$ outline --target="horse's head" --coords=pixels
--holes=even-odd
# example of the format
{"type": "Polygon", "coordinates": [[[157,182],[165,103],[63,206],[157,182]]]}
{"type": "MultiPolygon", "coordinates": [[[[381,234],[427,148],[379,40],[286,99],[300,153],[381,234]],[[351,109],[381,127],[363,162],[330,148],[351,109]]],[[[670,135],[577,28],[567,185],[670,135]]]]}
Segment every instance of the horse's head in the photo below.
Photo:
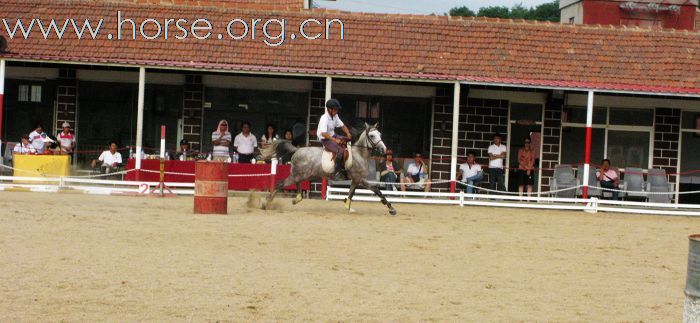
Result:
{"type": "Polygon", "coordinates": [[[373,149],[378,149],[382,156],[386,151],[386,147],[381,137],[381,133],[378,129],[378,123],[371,125],[365,123],[365,130],[367,145],[373,149]]]}

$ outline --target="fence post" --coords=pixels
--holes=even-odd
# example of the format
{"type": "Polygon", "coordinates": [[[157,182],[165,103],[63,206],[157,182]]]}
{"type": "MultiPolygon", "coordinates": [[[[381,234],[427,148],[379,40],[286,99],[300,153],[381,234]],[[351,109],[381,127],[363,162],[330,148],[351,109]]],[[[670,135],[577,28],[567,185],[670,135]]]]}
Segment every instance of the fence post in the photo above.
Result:
{"type": "Polygon", "coordinates": [[[322,177],[321,198],[322,197],[323,200],[327,200],[328,199],[327,192],[327,185],[328,183],[326,177],[322,177]]]}
{"type": "Polygon", "coordinates": [[[276,177],[278,161],[277,158],[272,158],[271,163],[271,168],[270,185],[269,190],[270,188],[270,192],[273,192],[275,190],[276,182],[276,177]]]}
{"type": "Polygon", "coordinates": [[[696,322],[700,321],[700,234],[689,235],[689,248],[686,280],[684,309],[683,316],[683,322],[696,322]]]}

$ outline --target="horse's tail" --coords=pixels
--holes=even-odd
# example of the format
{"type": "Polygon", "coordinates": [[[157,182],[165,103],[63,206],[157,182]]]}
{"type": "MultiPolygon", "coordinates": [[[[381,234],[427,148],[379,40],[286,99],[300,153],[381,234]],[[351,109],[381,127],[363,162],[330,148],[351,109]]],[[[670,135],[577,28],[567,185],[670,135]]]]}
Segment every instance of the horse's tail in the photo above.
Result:
{"type": "Polygon", "coordinates": [[[266,148],[261,150],[261,153],[264,160],[268,160],[272,158],[279,158],[291,155],[299,149],[293,145],[291,141],[285,140],[275,140],[271,145],[266,148]]]}

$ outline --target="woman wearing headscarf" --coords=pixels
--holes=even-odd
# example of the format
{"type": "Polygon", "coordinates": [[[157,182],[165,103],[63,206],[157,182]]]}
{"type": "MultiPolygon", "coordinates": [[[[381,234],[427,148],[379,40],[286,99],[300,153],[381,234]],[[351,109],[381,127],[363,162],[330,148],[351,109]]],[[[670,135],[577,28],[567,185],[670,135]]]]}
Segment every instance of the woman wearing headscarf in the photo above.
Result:
{"type": "Polygon", "coordinates": [[[229,153],[229,148],[231,144],[232,137],[230,132],[228,130],[228,124],[226,120],[220,120],[218,124],[217,129],[212,134],[212,142],[213,146],[212,159],[214,160],[226,162],[229,161],[230,156],[229,153]]]}

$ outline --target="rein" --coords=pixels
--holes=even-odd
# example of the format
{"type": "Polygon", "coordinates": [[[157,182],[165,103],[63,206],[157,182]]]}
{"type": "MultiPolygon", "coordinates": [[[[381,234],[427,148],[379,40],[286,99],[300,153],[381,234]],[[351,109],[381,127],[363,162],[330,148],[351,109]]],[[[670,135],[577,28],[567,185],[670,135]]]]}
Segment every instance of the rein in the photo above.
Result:
{"type": "Polygon", "coordinates": [[[383,142],[384,141],[380,139],[379,141],[375,142],[373,142],[369,136],[369,132],[371,128],[368,128],[365,130],[366,140],[370,143],[371,147],[362,145],[357,145],[354,147],[364,148],[373,150],[377,147],[379,143],[383,142]]]}

